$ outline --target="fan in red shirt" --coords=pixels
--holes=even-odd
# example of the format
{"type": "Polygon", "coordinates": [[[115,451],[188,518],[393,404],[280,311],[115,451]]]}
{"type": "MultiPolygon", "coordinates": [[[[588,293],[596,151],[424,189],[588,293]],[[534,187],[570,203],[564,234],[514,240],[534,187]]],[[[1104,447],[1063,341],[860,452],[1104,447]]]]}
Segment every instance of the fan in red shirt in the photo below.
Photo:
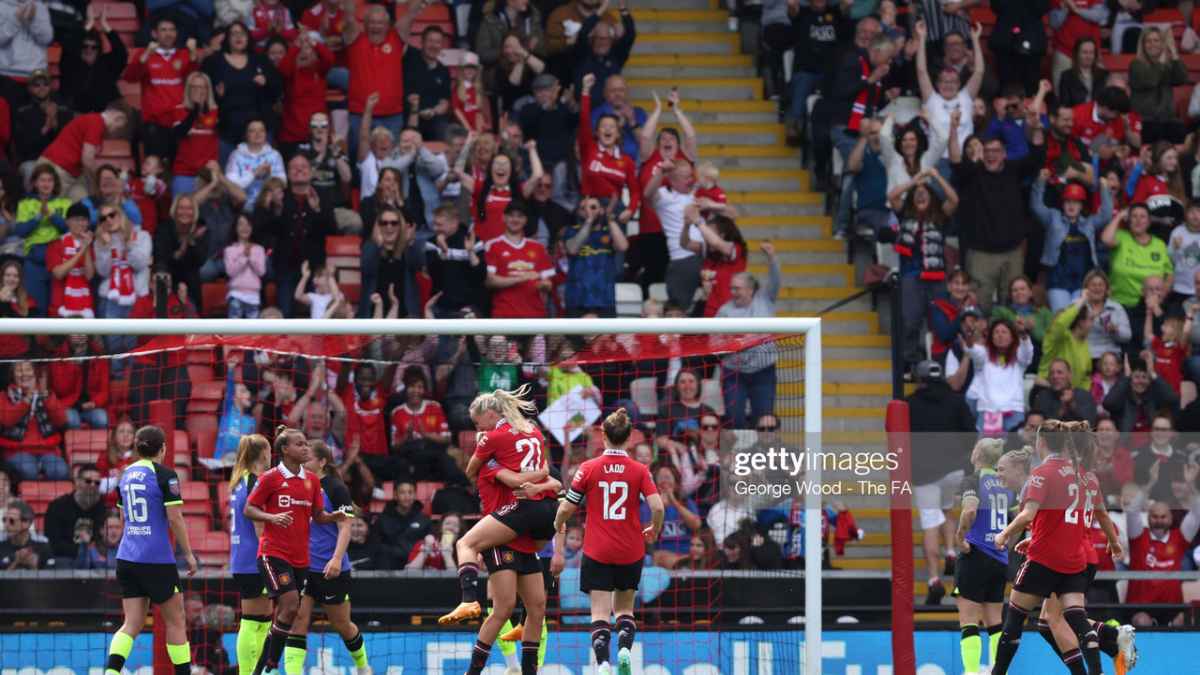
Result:
{"type": "MultiPolygon", "coordinates": [[[[373,109],[375,125],[388,127],[397,137],[403,126],[405,105],[403,69],[403,58],[412,24],[424,0],[409,0],[407,7],[396,6],[397,19],[393,28],[384,6],[374,4],[368,5],[361,23],[352,13],[344,14],[345,26],[343,33],[344,52],[350,75],[347,107],[352,116],[349,137],[354,144],[359,134],[358,126],[369,96],[379,94],[379,100],[373,109]]],[[[357,148],[352,146],[350,156],[357,156],[357,148]]]]}
{"type": "Polygon", "coordinates": [[[346,412],[346,433],[345,444],[347,448],[356,448],[364,462],[376,477],[387,481],[396,477],[397,464],[389,454],[386,411],[386,401],[378,385],[378,375],[374,366],[368,363],[361,363],[353,370],[353,381],[343,388],[341,396],[346,412]]]}
{"type": "Polygon", "coordinates": [[[99,165],[97,159],[105,135],[114,135],[124,128],[127,122],[127,113],[116,109],[108,109],[103,112],[76,116],[62,129],[42,154],[37,162],[53,164],[62,184],[60,193],[75,202],[87,196],[87,186],[84,172],[95,172],[99,165]]]}
{"type": "Polygon", "coordinates": [[[279,138],[282,143],[293,144],[305,142],[310,138],[309,122],[315,113],[327,113],[326,94],[326,75],[336,62],[333,52],[325,45],[313,41],[308,33],[302,33],[296,45],[290,49],[277,67],[284,81],[284,99],[282,123],[279,138]]]}
{"type": "Polygon", "coordinates": [[[474,223],[474,232],[477,240],[486,243],[503,235],[506,230],[506,218],[509,206],[516,200],[521,203],[527,201],[544,172],[536,147],[536,141],[528,141],[525,146],[530,156],[530,178],[519,185],[520,197],[515,195],[513,189],[513,161],[507,154],[497,153],[491,160],[486,177],[480,180],[471,175],[462,177],[462,187],[472,192],[472,212],[474,223]]]}
{"type": "Polygon", "coordinates": [[[492,317],[497,318],[545,318],[547,314],[546,305],[546,296],[550,291],[555,270],[545,248],[541,243],[525,237],[525,227],[529,217],[523,207],[514,203],[505,208],[505,234],[486,243],[484,256],[487,266],[486,287],[492,290],[492,317]]]}
{"type": "MultiPolygon", "coordinates": [[[[1182,501],[1190,507],[1179,527],[1173,527],[1173,516],[1169,505],[1163,502],[1152,502],[1147,511],[1149,528],[1142,521],[1143,504],[1134,504],[1126,512],[1130,551],[1130,569],[1134,571],[1181,571],[1183,559],[1189,549],[1190,543],[1200,529],[1200,500],[1194,489],[1198,465],[1190,464],[1185,467],[1182,479],[1188,487],[1188,493],[1182,501]]],[[[1184,600],[1181,580],[1130,580],[1126,598],[1127,604],[1182,604],[1184,600]]],[[[1182,617],[1176,609],[1135,612],[1132,621],[1136,626],[1176,625],[1182,617]]]]}
{"type": "Polygon", "coordinates": [[[259,477],[244,509],[244,515],[251,520],[265,523],[259,540],[258,563],[269,596],[275,600],[275,613],[266,644],[254,672],[259,675],[266,669],[276,671],[299,606],[299,597],[304,588],[309,560],[310,519],[319,523],[334,523],[346,519],[347,513],[340,511],[329,513],[325,512],[319,476],[304,470],[303,464],[311,459],[311,450],[307,439],[301,431],[280,426],[277,432],[273,448],[281,457],[281,463],[259,477]]]}
{"type": "MultiPolygon", "coordinates": [[[[701,240],[691,239],[691,227],[683,227],[680,242],[682,247],[698,254],[705,254],[701,275],[702,281],[709,285],[708,296],[705,304],[704,317],[714,317],[721,306],[732,298],[731,285],[733,276],[747,270],[747,248],[743,237],[733,220],[723,215],[716,215],[706,221],[701,218],[696,226],[701,235],[701,240]]],[[[693,205],[686,208],[699,208],[693,205]]]]}
{"type": "Polygon", "coordinates": [[[93,429],[108,429],[108,416],[106,410],[110,395],[110,366],[107,359],[97,357],[105,353],[98,343],[92,343],[87,336],[79,334],[68,337],[56,354],[62,358],[52,361],[49,366],[49,378],[52,390],[67,409],[68,428],[79,428],[84,424],[93,429]]]}
{"type": "Polygon", "coordinates": [[[1084,594],[1090,582],[1087,570],[1087,552],[1090,547],[1090,523],[1094,513],[1108,537],[1110,553],[1117,559],[1123,554],[1115,528],[1107,515],[1097,481],[1089,469],[1094,459],[1094,441],[1088,423],[1047,420],[1038,428],[1038,450],[1050,453],[1031,474],[1024,493],[1022,510],[995,539],[996,547],[1003,547],[1032,523],[1032,532],[1026,560],[1017,574],[992,670],[998,675],[1005,675],[1018,647],[1028,613],[1052,595],[1057,596],[1062,618],[1074,634],[1082,655],[1072,649],[1064,652],[1062,658],[1069,666],[1083,657],[1089,673],[1100,673],[1099,635],[1089,620],[1084,606],[1084,594]]]}
{"type": "Polygon", "coordinates": [[[345,29],[345,14],[341,0],[323,0],[310,6],[301,16],[299,21],[300,25],[320,35],[325,46],[332,51],[339,51],[343,48],[342,34],[345,29]]]}
{"type": "MultiPolygon", "coordinates": [[[[188,183],[194,183],[194,179],[205,166],[219,160],[219,141],[217,131],[219,117],[211,81],[207,74],[193,71],[186,79],[186,97],[183,101],[184,118],[172,129],[177,145],[172,171],[175,178],[184,177],[193,178],[188,183]]],[[[181,194],[180,184],[176,182],[175,193],[181,194]]]]}
{"type": "Polygon", "coordinates": [[[194,40],[189,40],[187,49],[177,49],[178,30],[173,20],[165,15],[157,19],[152,30],[152,40],[148,46],[133,53],[123,75],[125,82],[141,84],[141,105],[146,154],[170,157],[169,129],[184,118],[186,114],[180,107],[180,102],[185,100],[184,78],[199,66],[194,40]]]}
{"type": "MultiPolygon", "coordinates": [[[[625,450],[632,431],[632,425],[625,410],[621,408],[607,417],[602,425],[607,448],[602,455],[583,463],[573,479],[565,500],[558,506],[554,529],[565,536],[567,522],[586,498],[587,502],[584,546],[579,589],[590,594],[592,621],[591,641],[597,665],[610,663],[611,633],[615,625],[618,635],[618,661],[623,673],[628,671],[636,628],[633,612],[635,595],[640,582],[646,543],[653,543],[661,530],[666,509],[646,466],[630,458],[625,450]],[[640,519],[639,497],[645,499],[651,509],[652,523],[644,529],[640,519]],[[610,615],[617,617],[614,625],[609,623],[610,615]]],[[[556,539],[556,555],[562,541],[556,539]]]]}
{"type": "Polygon", "coordinates": [[[68,231],[48,246],[44,264],[51,274],[50,316],[69,318],[94,318],[94,311],[90,282],[95,274],[95,265],[91,247],[93,236],[89,229],[90,214],[86,206],[76,203],[66,211],[68,231]]]}
{"type": "Polygon", "coordinates": [[[641,204],[642,191],[633,159],[621,151],[620,121],[613,115],[601,115],[594,131],[588,123],[591,118],[591,88],[595,81],[595,74],[589,73],[583,77],[583,93],[581,100],[579,139],[581,194],[586,197],[595,197],[605,200],[621,200],[623,190],[628,189],[629,201],[619,213],[618,220],[623,225],[628,223],[641,204]]]}
{"type": "Polygon", "coordinates": [[[1097,93],[1096,100],[1074,106],[1072,135],[1078,138],[1085,147],[1091,147],[1096,138],[1102,134],[1133,147],[1140,147],[1142,126],[1141,117],[1135,112],[1131,112],[1129,94],[1120,87],[1109,85],[1097,93]]]}

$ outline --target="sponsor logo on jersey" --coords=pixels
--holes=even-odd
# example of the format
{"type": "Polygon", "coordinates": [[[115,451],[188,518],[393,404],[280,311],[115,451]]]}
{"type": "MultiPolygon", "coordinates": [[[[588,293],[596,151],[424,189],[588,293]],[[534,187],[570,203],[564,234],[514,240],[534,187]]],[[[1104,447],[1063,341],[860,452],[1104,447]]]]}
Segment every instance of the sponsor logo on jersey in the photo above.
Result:
{"type": "Polygon", "coordinates": [[[1041,488],[1044,483],[1044,478],[1039,475],[1035,475],[1030,477],[1029,482],[1029,486],[1034,487],[1041,488]]]}
{"type": "Polygon", "coordinates": [[[311,501],[294,498],[289,495],[283,494],[278,495],[278,501],[280,508],[303,507],[312,507],[312,502],[311,501]]]}

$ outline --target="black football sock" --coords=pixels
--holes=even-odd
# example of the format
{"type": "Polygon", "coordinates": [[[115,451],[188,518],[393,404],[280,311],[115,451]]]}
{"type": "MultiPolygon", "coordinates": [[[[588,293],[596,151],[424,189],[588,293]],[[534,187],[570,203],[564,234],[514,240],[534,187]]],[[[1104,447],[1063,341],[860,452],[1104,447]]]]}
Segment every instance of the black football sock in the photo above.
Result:
{"type": "Polygon", "coordinates": [[[466,603],[473,602],[477,602],[478,597],[477,590],[477,581],[479,570],[478,565],[471,563],[464,563],[458,567],[458,574],[462,597],[462,602],[466,603]]]}
{"type": "Polygon", "coordinates": [[[592,647],[596,658],[597,665],[599,665],[610,662],[610,651],[611,631],[612,627],[610,623],[602,620],[592,621],[591,640],[592,647]]]}
{"type": "Polygon", "coordinates": [[[472,652],[469,670],[467,671],[467,675],[480,675],[487,662],[490,655],[491,645],[485,643],[479,640],[477,640],[472,652]]]}
{"type": "Polygon", "coordinates": [[[537,675],[538,669],[538,653],[540,644],[538,641],[532,642],[523,642],[521,654],[521,669],[522,675],[537,675]]]}
{"type": "Polygon", "coordinates": [[[1076,634],[1081,652],[1087,665],[1087,670],[1090,675],[1102,675],[1099,647],[1099,638],[1087,616],[1086,610],[1082,607],[1071,607],[1063,610],[1063,618],[1076,634]]]}
{"type": "Polygon", "coordinates": [[[1061,658],[1070,671],[1071,675],[1088,675],[1085,667],[1083,655],[1079,649],[1077,648],[1062,653],[1061,658]]]}
{"type": "Polygon", "coordinates": [[[619,649],[627,649],[632,650],[633,644],[637,630],[635,621],[633,617],[628,615],[622,615],[617,618],[616,627],[618,634],[618,645],[619,649]]]}
{"type": "Polygon", "coordinates": [[[1117,657],[1119,650],[1117,638],[1119,634],[1118,628],[1102,622],[1092,621],[1093,628],[1096,630],[1099,637],[1099,647],[1100,651],[1113,658],[1117,657]]]}
{"type": "Polygon", "coordinates": [[[1009,666],[1019,646],[1021,637],[1029,612],[1016,606],[1010,602],[1004,624],[1004,628],[993,661],[992,675],[1006,675],[1009,666]]]}

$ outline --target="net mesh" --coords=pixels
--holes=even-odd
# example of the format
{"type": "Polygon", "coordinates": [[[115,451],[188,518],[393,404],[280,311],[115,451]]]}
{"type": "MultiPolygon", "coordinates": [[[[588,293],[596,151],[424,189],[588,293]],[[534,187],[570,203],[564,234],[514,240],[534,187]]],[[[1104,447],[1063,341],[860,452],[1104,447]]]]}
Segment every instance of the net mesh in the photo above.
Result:
{"type": "MultiPolygon", "coordinates": [[[[800,671],[800,576],[802,530],[799,500],[710,514],[722,498],[720,475],[732,449],[802,441],[803,337],[772,336],[579,335],[503,336],[193,336],[139,338],[131,355],[108,357],[98,339],[40,337],[31,358],[0,361],[7,405],[32,386],[45,412],[0,438],[7,461],[35,435],[45,456],[59,458],[68,475],[57,475],[54,460],[41,461],[39,478],[20,480],[16,493],[34,509],[38,535],[61,534],[62,519],[46,517],[51,501],[73,491],[82,467],[96,466],[104,509],[116,505],[115,480],[131,461],[132,431],[151,423],[168,430],[168,460],[182,479],[185,525],[203,571],[183,586],[194,664],[213,674],[235,671],[240,592],[229,574],[230,470],[240,436],[287,424],[329,444],[362,518],[355,519],[349,552],[355,569],[351,592],[353,617],[365,635],[370,662],[377,672],[463,672],[478,624],[440,630],[435,619],[459,601],[451,542],[479,519],[478,498],[462,472],[476,436],[466,409],[477,392],[532,384],[555,471],[566,485],[579,464],[603,450],[599,416],[624,406],[636,422],[631,454],[649,464],[661,491],[665,481],[676,484],[679,508],[670,508],[662,539],[648,553],[636,610],[640,630],[634,652],[634,673],[658,665],[673,673],[703,663],[721,672],[793,673],[800,671]],[[397,486],[397,480],[415,481],[414,506],[397,486]],[[779,428],[777,438],[759,437],[755,425],[779,428]]],[[[71,522],[72,542],[59,542],[54,568],[76,570],[33,579],[13,608],[26,619],[1,639],[0,662],[32,649],[37,668],[68,667],[79,673],[102,664],[111,631],[120,624],[119,590],[112,572],[121,522],[102,515],[90,522],[71,522]]],[[[557,580],[547,574],[549,637],[544,662],[575,673],[594,663],[590,647],[588,598],[579,591],[580,518],[569,529],[566,568],[557,580]]],[[[329,672],[354,666],[340,638],[318,612],[310,633],[306,668],[329,672]]],[[[164,653],[156,659],[148,626],[126,666],[170,672],[164,653]]],[[[490,672],[503,673],[505,645],[493,650],[490,672]]]]}

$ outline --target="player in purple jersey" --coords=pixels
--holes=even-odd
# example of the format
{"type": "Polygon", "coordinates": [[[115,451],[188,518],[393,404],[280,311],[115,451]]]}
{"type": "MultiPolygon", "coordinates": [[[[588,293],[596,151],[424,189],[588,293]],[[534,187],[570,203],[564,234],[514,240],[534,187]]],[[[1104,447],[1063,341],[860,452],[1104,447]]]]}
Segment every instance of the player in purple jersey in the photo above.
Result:
{"type": "Polygon", "coordinates": [[[133,446],[140,459],[125,469],[119,481],[118,504],[126,526],[118,550],[116,575],[121,587],[124,622],[112,639],[106,666],[106,675],[119,675],[138,635],[144,627],[151,602],[160,606],[165,627],[166,647],[176,675],[191,675],[191,657],[176,561],[169,534],[173,534],[185,558],[189,577],[196,573],[198,566],[191,548],[182,512],[181,486],[177,474],[160,463],[166,448],[166,437],[161,428],[146,425],[136,432],[133,446]]]}
{"type": "Polygon", "coordinates": [[[236,646],[239,675],[251,675],[258,661],[270,627],[273,608],[257,564],[257,554],[262,524],[252,521],[244,515],[244,507],[259,475],[270,469],[271,454],[269,441],[263,435],[253,434],[241,438],[237,448],[235,465],[231,476],[230,515],[230,569],[241,598],[241,617],[236,646]]]}

